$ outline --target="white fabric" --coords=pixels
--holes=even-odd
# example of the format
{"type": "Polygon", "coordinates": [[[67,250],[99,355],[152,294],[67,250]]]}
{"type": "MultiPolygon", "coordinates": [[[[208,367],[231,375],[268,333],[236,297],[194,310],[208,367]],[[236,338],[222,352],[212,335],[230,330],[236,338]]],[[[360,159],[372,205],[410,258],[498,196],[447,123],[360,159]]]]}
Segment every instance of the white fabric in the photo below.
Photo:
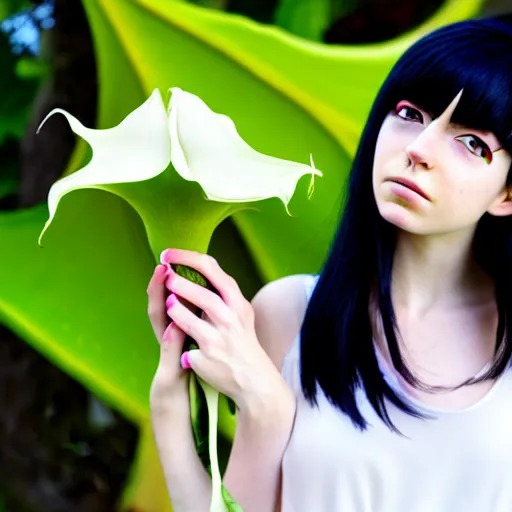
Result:
{"type": "MultiPolygon", "coordinates": [[[[372,424],[367,431],[361,431],[354,427],[349,418],[329,403],[320,389],[318,397],[319,408],[308,406],[300,387],[299,334],[284,361],[282,375],[295,392],[298,402],[295,423],[283,460],[282,512],[512,512],[512,370],[503,374],[484,398],[466,409],[451,411],[429,407],[409,396],[387,372],[381,361],[381,368],[390,385],[416,406],[437,417],[432,420],[421,420],[405,414],[389,403],[390,418],[407,439],[390,431],[373,410],[364,393],[358,389],[357,400],[362,414],[372,424]]],[[[317,277],[311,276],[306,292],[309,299],[317,277]]],[[[323,346],[318,339],[318,351],[323,346]]]]}

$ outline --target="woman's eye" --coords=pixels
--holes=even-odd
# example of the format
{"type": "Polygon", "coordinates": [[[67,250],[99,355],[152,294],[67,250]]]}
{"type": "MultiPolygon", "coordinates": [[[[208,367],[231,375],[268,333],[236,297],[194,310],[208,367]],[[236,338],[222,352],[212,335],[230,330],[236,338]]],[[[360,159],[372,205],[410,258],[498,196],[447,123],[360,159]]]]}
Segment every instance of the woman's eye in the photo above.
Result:
{"type": "Polygon", "coordinates": [[[423,123],[423,117],[422,113],[418,110],[412,107],[407,105],[399,104],[396,110],[396,115],[401,118],[405,120],[409,120],[416,121],[423,123]]]}
{"type": "Polygon", "coordinates": [[[484,142],[479,138],[473,135],[464,135],[456,138],[468,148],[470,152],[477,156],[482,158],[486,163],[490,164],[492,161],[492,153],[490,149],[485,142],[484,142]]]}

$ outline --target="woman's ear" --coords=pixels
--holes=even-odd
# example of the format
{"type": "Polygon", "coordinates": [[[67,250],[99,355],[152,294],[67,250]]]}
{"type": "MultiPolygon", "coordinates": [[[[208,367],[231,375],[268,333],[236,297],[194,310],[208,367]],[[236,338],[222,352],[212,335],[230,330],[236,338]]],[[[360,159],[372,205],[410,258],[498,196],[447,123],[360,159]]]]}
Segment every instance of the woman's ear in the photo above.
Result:
{"type": "Polygon", "coordinates": [[[488,213],[494,216],[505,216],[512,215],[512,186],[507,186],[506,188],[500,195],[492,204],[488,210],[487,209],[488,213]]]}

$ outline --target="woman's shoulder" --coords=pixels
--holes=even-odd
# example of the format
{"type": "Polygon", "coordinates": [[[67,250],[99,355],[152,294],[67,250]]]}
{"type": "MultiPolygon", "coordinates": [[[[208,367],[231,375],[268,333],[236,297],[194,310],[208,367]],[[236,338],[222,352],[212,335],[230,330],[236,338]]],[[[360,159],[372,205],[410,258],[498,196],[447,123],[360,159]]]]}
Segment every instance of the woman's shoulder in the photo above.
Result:
{"type": "Polygon", "coordinates": [[[261,288],[251,301],[254,310],[256,334],[260,343],[277,368],[281,371],[284,358],[291,348],[294,340],[301,327],[307,306],[308,298],[308,290],[314,281],[314,276],[307,274],[298,274],[284,277],[270,282],[261,288]]]}

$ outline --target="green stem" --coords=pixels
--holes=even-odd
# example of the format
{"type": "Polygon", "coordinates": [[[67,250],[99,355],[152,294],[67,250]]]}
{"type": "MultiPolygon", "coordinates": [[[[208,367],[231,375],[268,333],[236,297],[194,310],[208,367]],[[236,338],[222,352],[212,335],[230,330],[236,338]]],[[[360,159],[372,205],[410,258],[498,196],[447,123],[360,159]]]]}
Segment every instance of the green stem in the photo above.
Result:
{"type": "Polygon", "coordinates": [[[210,508],[210,512],[228,512],[222,494],[222,480],[219,467],[217,452],[217,434],[218,412],[218,406],[219,392],[217,391],[201,379],[197,378],[204,392],[206,399],[208,411],[208,439],[210,462],[212,481],[212,492],[210,508]]]}
{"type": "MultiPolygon", "coordinates": [[[[196,442],[196,448],[203,463],[204,454],[201,427],[201,415],[200,399],[197,388],[198,382],[203,391],[206,403],[208,419],[208,451],[210,471],[212,480],[212,493],[210,507],[210,512],[228,512],[232,510],[241,510],[229,495],[228,499],[233,503],[227,507],[224,494],[228,494],[222,485],[222,479],[219,466],[218,453],[219,399],[219,392],[196,375],[191,374],[189,390],[191,402],[192,424],[196,442]]],[[[174,271],[183,277],[218,294],[216,290],[206,278],[194,269],[181,265],[172,265],[174,271]]],[[[196,341],[187,336],[185,343],[184,350],[197,349],[196,341]]],[[[230,411],[227,397],[223,402],[223,414],[230,411]]],[[[194,313],[199,316],[203,313],[199,310],[194,313]]]]}

